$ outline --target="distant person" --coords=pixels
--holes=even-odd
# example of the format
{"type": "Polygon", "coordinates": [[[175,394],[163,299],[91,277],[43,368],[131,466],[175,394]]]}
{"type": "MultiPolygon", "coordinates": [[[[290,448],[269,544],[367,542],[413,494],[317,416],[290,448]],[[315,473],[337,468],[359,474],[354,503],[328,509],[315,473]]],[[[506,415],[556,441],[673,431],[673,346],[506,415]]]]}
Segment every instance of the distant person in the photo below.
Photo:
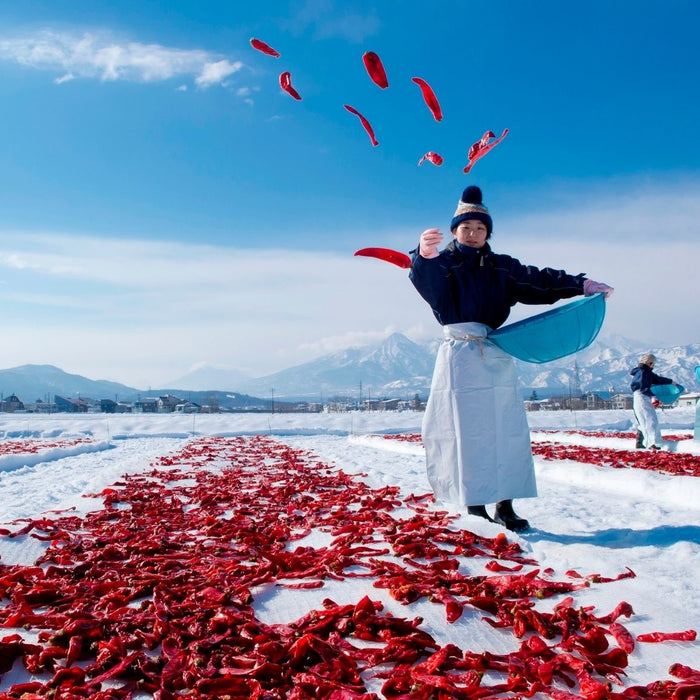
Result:
{"type": "MultiPolygon", "coordinates": [[[[638,432],[642,433],[641,446],[650,449],[659,449],[663,446],[663,442],[659,426],[656,410],[658,403],[651,389],[652,385],[659,385],[676,384],[675,380],[657,375],[653,371],[657,357],[650,353],[646,353],[640,357],[639,364],[629,372],[632,376],[631,389],[633,393],[633,411],[638,427],[638,432]]],[[[637,446],[640,442],[638,437],[637,446]]]]}
{"type": "Polygon", "coordinates": [[[515,303],[551,304],[561,299],[603,292],[608,297],[614,290],[607,285],[559,270],[527,266],[511,256],[494,253],[489,244],[493,223],[479,187],[471,186],[464,190],[450,225],[453,240],[442,250],[438,250],[444,235],[435,227],[422,232],[418,249],[414,251],[410,279],[443,327],[444,341],[439,348],[422,428],[428,476],[436,498],[467,507],[467,513],[492,520],[484,505],[495,502],[494,521],[513,531],[523,531],[529,527],[528,521],[515,513],[512,499],[538,496],[528,426],[513,358],[488,340],[487,333],[503,325],[515,303]]]}

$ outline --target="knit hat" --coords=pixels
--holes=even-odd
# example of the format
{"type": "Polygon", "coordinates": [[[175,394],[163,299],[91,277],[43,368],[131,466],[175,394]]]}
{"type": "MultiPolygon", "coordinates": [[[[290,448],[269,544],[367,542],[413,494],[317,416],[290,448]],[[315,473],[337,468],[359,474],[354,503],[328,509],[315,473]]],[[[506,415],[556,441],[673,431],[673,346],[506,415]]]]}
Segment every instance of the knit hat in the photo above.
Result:
{"type": "Polygon", "coordinates": [[[460,222],[470,219],[474,219],[482,221],[486,226],[489,237],[493,227],[492,219],[487,208],[482,202],[482,191],[478,186],[472,185],[466,188],[463,192],[455,213],[450,225],[450,230],[453,232],[460,222]]]}
{"type": "Polygon", "coordinates": [[[656,361],[656,357],[652,354],[650,353],[646,353],[641,356],[639,360],[640,364],[650,365],[656,361]]]}

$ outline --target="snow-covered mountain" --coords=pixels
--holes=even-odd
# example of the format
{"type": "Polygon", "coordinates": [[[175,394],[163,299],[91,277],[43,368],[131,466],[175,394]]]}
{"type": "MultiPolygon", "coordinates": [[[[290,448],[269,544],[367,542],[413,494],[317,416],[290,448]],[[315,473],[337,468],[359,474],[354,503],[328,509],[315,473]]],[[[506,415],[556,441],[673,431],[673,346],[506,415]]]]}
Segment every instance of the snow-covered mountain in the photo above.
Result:
{"type": "Polygon", "coordinates": [[[428,348],[415,343],[402,334],[395,333],[379,344],[356,348],[349,348],[285,370],[240,384],[236,390],[259,396],[269,396],[272,391],[279,398],[316,400],[339,395],[365,399],[369,397],[412,397],[417,393],[425,394],[429,387],[434,363],[434,353],[428,348]]]}
{"type": "MultiPolygon", "coordinates": [[[[269,396],[271,392],[283,399],[317,399],[340,395],[366,399],[385,397],[411,398],[417,393],[423,397],[428,395],[438,341],[418,345],[398,332],[376,345],[347,349],[283,371],[239,384],[236,390],[258,396],[269,396]]],[[[551,363],[535,364],[515,361],[525,397],[535,390],[541,398],[559,393],[594,391],[629,391],[629,371],[636,365],[641,354],[650,350],[646,345],[619,335],[600,335],[591,346],[576,354],[551,363]]],[[[700,343],[684,346],[651,349],[657,356],[656,373],[675,379],[689,390],[697,389],[694,369],[700,362],[700,343]]]]}
{"type": "MultiPolygon", "coordinates": [[[[187,392],[222,392],[217,402],[228,405],[227,393],[237,392],[250,401],[254,397],[282,401],[320,401],[342,396],[355,400],[387,398],[412,399],[417,393],[422,399],[428,395],[438,341],[421,345],[396,332],[380,343],[370,346],[349,348],[261,378],[250,379],[238,372],[203,366],[168,385],[172,388],[153,389],[151,394],[187,392]]],[[[682,383],[690,392],[699,390],[694,368],[700,364],[700,344],[661,348],[652,348],[621,336],[601,334],[592,345],[576,354],[548,364],[533,364],[516,361],[524,398],[529,397],[534,389],[540,398],[556,395],[568,395],[589,391],[629,392],[629,371],[636,365],[641,354],[651,350],[657,357],[656,372],[682,383]]],[[[142,393],[138,390],[111,382],[95,381],[76,375],[70,375],[53,366],[27,365],[0,371],[0,387],[5,397],[14,392],[25,402],[55,394],[100,398],[119,396],[119,400],[131,400],[142,393]]]]}

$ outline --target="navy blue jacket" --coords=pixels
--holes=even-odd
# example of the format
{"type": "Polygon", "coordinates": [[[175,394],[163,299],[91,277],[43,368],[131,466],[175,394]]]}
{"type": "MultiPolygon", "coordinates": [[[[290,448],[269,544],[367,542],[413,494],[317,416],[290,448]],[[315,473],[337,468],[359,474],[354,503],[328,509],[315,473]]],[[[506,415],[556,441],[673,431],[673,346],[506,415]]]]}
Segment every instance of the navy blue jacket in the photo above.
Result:
{"type": "Polygon", "coordinates": [[[519,260],[507,255],[494,253],[487,242],[480,250],[457,244],[454,240],[435,258],[427,259],[414,250],[413,263],[409,277],[419,293],[431,307],[436,318],[441,325],[468,322],[479,322],[495,330],[505,322],[512,306],[519,302],[527,304],[550,304],[562,299],[583,294],[584,274],[573,276],[564,271],[548,268],[540,269],[522,264],[519,260]]]}
{"type": "Polygon", "coordinates": [[[648,365],[641,363],[630,372],[633,378],[631,384],[631,388],[633,392],[639,390],[643,394],[649,396],[653,396],[651,389],[651,385],[668,384],[674,383],[672,379],[660,376],[654,373],[648,365]]]}

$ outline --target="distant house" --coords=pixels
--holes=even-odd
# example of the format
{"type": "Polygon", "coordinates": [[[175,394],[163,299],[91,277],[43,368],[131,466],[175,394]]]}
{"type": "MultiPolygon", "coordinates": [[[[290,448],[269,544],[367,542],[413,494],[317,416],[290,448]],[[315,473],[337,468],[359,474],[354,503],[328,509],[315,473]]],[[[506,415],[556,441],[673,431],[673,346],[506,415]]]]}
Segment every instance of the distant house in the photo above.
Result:
{"type": "Polygon", "coordinates": [[[90,405],[87,400],[80,398],[74,399],[56,395],[55,400],[56,409],[58,412],[79,413],[87,413],[90,405]]]}
{"type": "Polygon", "coordinates": [[[611,397],[611,409],[631,409],[633,406],[633,398],[631,394],[616,394],[611,397]]]}
{"type": "Polygon", "coordinates": [[[177,406],[186,402],[182,398],[171,395],[160,396],[157,400],[158,405],[157,408],[158,412],[165,413],[170,412],[174,412],[177,406]]]}
{"type": "Polygon", "coordinates": [[[158,413],[158,399],[154,397],[146,397],[135,402],[134,407],[137,412],[148,413],[158,413]]]}
{"type": "Polygon", "coordinates": [[[173,412],[184,413],[197,413],[202,412],[202,407],[198,404],[191,401],[183,402],[176,405],[173,412]]]}
{"type": "Polygon", "coordinates": [[[26,409],[23,403],[15,394],[11,394],[10,396],[0,401],[0,411],[3,412],[13,413],[17,411],[22,411],[26,409]]]}
{"type": "Polygon", "coordinates": [[[595,410],[610,409],[612,405],[612,396],[610,392],[601,391],[596,393],[592,392],[585,393],[586,410],[595,410]]]}
{"type": "Polygon", "coordinates": [[[676,403],[677,406],[690,406],[694,407],[698,402],[700,398],[700,394],[696,392],[697,393],[686,393],[681,395],[678,399],[676,403]]]}

